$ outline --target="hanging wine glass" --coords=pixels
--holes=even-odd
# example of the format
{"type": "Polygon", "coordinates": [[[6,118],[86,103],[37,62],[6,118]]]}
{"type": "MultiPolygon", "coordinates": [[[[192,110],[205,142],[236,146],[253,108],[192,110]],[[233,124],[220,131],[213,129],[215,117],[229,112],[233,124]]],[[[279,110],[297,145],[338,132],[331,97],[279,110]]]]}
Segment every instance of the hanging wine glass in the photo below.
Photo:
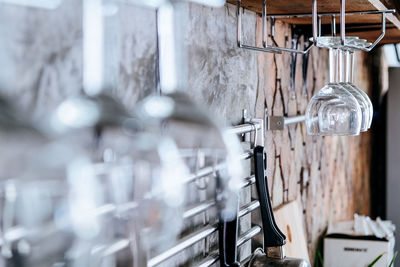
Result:
{"type": "MultiPolygon", "coordinates": [[[[2,96],[0,100],[0,150],[1,158],[0,162],[2,171],[0,175],[0,244],[1,250],[0,265],[21,266],[44,266],[47,259],[55,262],[63,257],[63,253],[68,247],[70,243],[70,232],[67,230],[59,231],[53,220],[60,214],[64,204],[66,188],[65,169],[67,165],[79,152],[79,148],[66,147],[61,144],[52,141],[31,119],[27,113],[20,113],[21,108],[13,105],[9,100],[2,96]]],[[[0,61],[3,65],[7,65],[7,71],[1,71],[0,81],[1,93],[9,89],[13,75],[14,63],[8,56],[6,41],[3,37],[0,41],[0,61]]],[[[3,27],[10,26],[6,23],[3,27]]]]}
{"type": "Polygon", "coordinates": [[[351,71],[347,62],[347,55],[346,57],[347,52],[343,50],[339,50],[339,54],[340,76],[339,81],[340,79],[340,85],[342,86],[350,93],[355,97],[360,107],[361,111],[361,124],[360,131],[363,132],[368,130],[368,126],[370,119],[370,113],[369,104],[364,95],[360,91],[362,90],[357,89],[347,82],[348,80],[348,76],[351,71]]]}
{"type": "Polygon", "coordinates": [[[336,38],[325,37],[320,41],[326,41],[325,45],[330,46],[329,53],[329,72],[330,76],[329,83],[316,94],[311,99],[307,107],[306,114],[306,123],[307,133],[311,135],[359,135],[361,124],[361,110],[356,99],[346,90],[339,84],[338,69],[339,64],[338,59],[338,50],[336,47],[336,38]]]}
{"type": "MultiPolygon", "coordinates": [[[[240,145],[236,136],[228,135],[221,127],[221,123],[211,114],[193,102],[185,92],[187,86],[186,75],[187,68],[184,41],[184,35],[187,15],[184,4],[169,0],[166,4],[159,6],[157,14],[160,80],[161,95],[153,95],[149,96],[139,103],[137,111],[138,117],[155,123],[150,127],[170,136],[174,139],[192,175],[186,179],[186,205],[198,203],[210,199],[215,199],[220,222],[237,222],[238,202],[238,194],[242,173],[242,168],[239,156],[242,154],[240,145]],[[204,175],[201,174],[201,169],[209,165],[215,170],[204,175]]],[[[159,263],[152,260],[152,264],[159,263]]]]}
{"type": "MultiPolygon", "coordinates": [[[[368,115],[368,119],[365,124],[364,129],[368,129],[371,127],[373,116],[373,106],[371,101],[368,95],[362,90],[357,87],[353,82],[354,78],[353,74],[354,68],[354,53],[355,52],[350,49],[346,49],[345,59],[347,72],[345,83],[346,81],[347,86],[353,88],[353,90],[357,91],[363,97],[364,101],[365,104],[366,102],[366,107],[368,115]]],[[[369,43],[365,42],[365,46],[369,46],[369,43]]]]}
{"type": "MultiPolygon", "coordinates": [[[[101,0],[88,0],[83,3],[84,9],[84,87],[87,96],[66,100],[55,112],[54,123],[63,133],[63,142],[78,142],[91,152],[91,158],[94,163],[96,185],[88,188],[89,192],[100,192],[100,201],[89,209],[108,210],[100,216],[112,221],[110,228],[115,225],[133,225],[122,232],[117,230],[106,237],[96,236],[85,241],[81,237],[74,247],[79,247],[82,243],[86,244],[87,252],[76,260],[76,264],[81,265],[89,258],[97,263],[108,258],[114,258],[112,262],[124,261],[133,262],[135,266],[145,266],[150,250],[163,250],[176,240],[181,228],[184,196],[182,189],[183,181],[187,174],[186,168],[181,159],[174,143],[167,135],[161,135],[156,131],[137,131],[144,128],[147,122],[133,117],[124,109],[122,104],[110,97],[109,90],[104,85],[104,78],[111,73],[105,73],[103,57],[103,6],[101,0]],[[127,246],[119,248],[129,255],[124,259],[118,259],[119,249],[110,254],[98,253],[92,254],[90,250],[102,244],[104,250],[122,238],[127,246]],[[85,145],[86,140],[93,140],[85,145]],[[132,249],[133,253],[125,252],[132,249]],[[69,114],[75,114],[73,118],[69,114]]],[[[79,188],[78,182],[74,188],[79,188]]],[[[86,233],[85,227],[81,233],[86,233]]]]}

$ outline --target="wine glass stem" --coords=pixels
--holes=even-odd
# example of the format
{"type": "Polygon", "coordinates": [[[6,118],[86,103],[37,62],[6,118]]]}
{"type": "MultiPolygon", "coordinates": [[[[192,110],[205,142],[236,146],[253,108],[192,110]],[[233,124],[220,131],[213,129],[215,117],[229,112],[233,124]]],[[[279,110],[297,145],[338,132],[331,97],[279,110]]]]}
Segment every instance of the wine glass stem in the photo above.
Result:
{"type": "Polygon", "coordinates": [[[329,50],[329,83],[337,83],[339,79],[338,78],[338,65],[339,67],[338,60],[338,50],[339,49],[331,48],[329,50]]]}
{"type": "Polygon", "coordinates": [[[102,12],[103,8],[101,0],[88,0],[83,2],[83,85],[86,94],[91,96],[99,94],[103,89],[103,64],[104,57],[103,42],[104,44],[103,35],[103,17],[102,12]]]}
{"type": "Polygon", "coordinates": [[[354,61],[354,52],[352,51],[346,51],[346,63],[347,69],[346,82],[351,83],[353,83],[353,79],[354,61]]]}
{"type": "Polygon", "coordinates": [[[338,66],[339,72],[339,82],[346,82],[347,70],[347,65],[345,61],[345,54],[346,52],[342,50],[338,50],[339,62],[339,68],[338,66]]]}
{"type": "Polygon", "coordinates": [[[157,13],[158,43],[160,82],[160,87],[163,94],[173,93],[186,87],[187,78],[186,51],[184,41],[187,17],[186,6],[181,3],[175,3],[172,1],[166,1],[166,3],[160,6],[157,13]]]}

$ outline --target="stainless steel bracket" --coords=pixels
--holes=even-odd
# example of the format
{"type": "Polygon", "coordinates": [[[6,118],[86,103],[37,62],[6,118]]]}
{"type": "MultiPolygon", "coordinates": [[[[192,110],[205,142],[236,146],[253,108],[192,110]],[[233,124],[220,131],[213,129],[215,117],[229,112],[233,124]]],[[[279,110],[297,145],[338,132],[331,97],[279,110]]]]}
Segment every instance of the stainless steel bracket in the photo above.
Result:
{"type": "MultiPolygon", "coordinates": [[[[315,45],[312,43],[304,50],[300,50],[288,48],[284,48],[276,46],[272,46],[268,45],[267,41],[268,33],[267,13],[267,9],[266,0],[263,0],[262,23],[262,41],[263,47],[254,46],[243,44],[242,39],[242,17],[241,4],[241,0],[237,0],[237,45],[241,48],[258,51],[265,52],[280,54],[283,52],[297,53],[304,54],[308,53],[310,49],[315,45]]],[[[271,32],[271,36],[275,35],[273,29],[271,32]]],[[[316,33],[318,30],[313,28],[313,32],[315,29],[316,33]]]]}
{"type": "MultiPolygon", "coordinates": [[[[275,53],[280,53],[284,52],[306,54],[313,46],[317,44],[317,38],[321,36],[321,18],[324,16],[331,16],[334,23],[335,23],[335,16],[340,16],[340,31],[341,47],[345,49],[361,50],[368,52],[372,50],[384,37],[386,33],[386,14],[392,14],[397,11],[393,9],[383,10],[359,11],[355,11],[345,12],[345,0],[340,0],[340,12],[318,13],[317,10],[317,0],[312,1],[312,14],[267,14],[267,9],[266,0],[263,0],[262,19],[262,47],[248,45],[243,43],[242,38],[242,21],[241,0],[237,0],[237,43],[240,48],[264,52],[275,53]],[[287,18],[312,17],[312,43],[303,50],[294,49],[268,45],[267,41],[268,33],[268,23],[267,18],[269,17],[273,20],[277,18],[287,18]],[[381,14],[382,17],[381,22],[381,33],[373,43],[365,47],[357,46],[346,43],[345,36],[345,15],[365,15],[367,14],[381,14]]],[[[335,25],[332,25],[332,32],[335,33],[336,31],[335,25]]],[[[273,24],[272,27],[271,36],[274,36],[273,24]]]]}
{"type": "Polygon", "coordinates": [[[244,44],[242,40],[242,14],[243,12],[241,6],[241,0],[238,0],[237,3],[237,44],[239,48],[242,48],[255,51],[263,52],[267,52],[272,53],[281,54],[281,51],[275,50],[277,49],[273,49],[266,47],[261,47],[244,44]]]}
{"type": "Polygon", "coordinates": [[[383,38],[385,36],[386,30],[386,12],[390,13],[394,12],[392,10],[384,11],[381,12],[381,25],[382,23],[381,29],[381,33],[379,37],[370,45],[366,47],[360,47],[352,45],[346,44],[345,39],[345,18],[346,14],[345,9],[345,0],[340,0],[340,6],[341,4],[340,13],[340,34],[341,42],[342,46],[346,48],[360,50],[368,52],[372,50],[383,38]]]}
{"type": "Polygon", "coordinates": [[[298,116],[287,117],[281,116],[266,116],[266,131],[270,131],[275,130],[281,131],[285,128],[283,127],[289,125],[298,123],[303,122],[305,121],[305,117],[304,115],[300,115],[298,116]]]}
{"type": "MultiPolygon", "coordinates": [[[[368,52],[372,50],[383,38],[386,32],[386,14],[392,14],[396,12],[394,9],[385,10],[365,11],[360,11],[350,12],[346,13],[345,8],[345,0],[340,0],[340,10],[339,14],[340,18],[340,32],[341,48],[343,49],[360,50],[368,52]],[[361,15],[366,14],[381,14],[381,33],[373,43],[366,47],[358,46],[353,45],[346,43],[346,36],[345,31],[346,24],[345,19],[346,15],[355,15],[357,14],[361,15]]],[[[331,15],[332,17],[332,31],[335,35],[336,32],[335,25],[333,25],[335,22],[335,16],[338,13],[326,13],[318,14],[317,9],[317,0],[313,0],[313,10],[312,14],[313,28],[313,41],[315,44],[317,40],[315,32],[316,28],[315,22],[322,16],[327,16],[331,15]]]]}
{"type": "MultiPolygon", "coordinates": [[[[303,50],[293,49],[289,48],[285,48],[274,46],[272,46],[268,45],[267,41],[268,33],[267,10],[266,0],[263,0],[262,19],[262,33],[263,47],[266,49],[270,49],[274,51],[305,54],[308,53],[310,49],[314,46],[314,43],[311,43],[308,47],[303,50]]],[[[318,32],[318,29],[314,27],[314,20],[313,22],[313,34],[318,32]]],[[[271,36],[273,36],[275,31],[271,31],[271,36]]],[[[314,11],[314,4],[313,6],[313,13],[314,11]]],[[[316,23],[317,27],[320,25],[316,23]]]]}

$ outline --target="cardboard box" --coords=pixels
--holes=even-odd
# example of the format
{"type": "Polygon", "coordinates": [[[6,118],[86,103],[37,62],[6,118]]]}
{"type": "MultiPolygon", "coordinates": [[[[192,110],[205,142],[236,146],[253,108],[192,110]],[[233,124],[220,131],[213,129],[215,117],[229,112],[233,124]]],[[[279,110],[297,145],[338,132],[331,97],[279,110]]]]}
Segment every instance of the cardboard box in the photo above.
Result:
{"type": "Polygon", "coordinates": [[[353,221],[342,223],[334,229],[330,229],[324,239],[324,267],[362,267],[367,266],[373,262],[379,255],[384,254],[372,267],[387,267],[392,259],[393,257],[394,238],[378,238],[372,235],[367,236],[355,234],[352,230],[353,221]]]}

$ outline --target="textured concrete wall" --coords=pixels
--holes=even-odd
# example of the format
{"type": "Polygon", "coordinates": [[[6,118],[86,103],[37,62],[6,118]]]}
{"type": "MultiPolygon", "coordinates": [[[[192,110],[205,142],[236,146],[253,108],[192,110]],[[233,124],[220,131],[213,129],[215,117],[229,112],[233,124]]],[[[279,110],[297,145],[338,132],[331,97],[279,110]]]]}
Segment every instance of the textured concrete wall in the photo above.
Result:
{"type": "MultiPolygon", "coordinates": [[[[235,7],[228,5],[218,10],[191,4],[188,9],[190,18],[186,38],[189,51],[189,83],[188,92],[196,102],[203,104],[228,123],[236,124],[240,121],[242,109],[247,109],[251,115],[262,118],[266,107],[269,115],[290,115],[303,114],[309,99],[327,81],[327,52],[316,48],[311,51],[308,73],[308,97],[302,91],[301,65],[302,59],[299,55],[296,70],[296,99],[289,98],[290,74],[290,55],[265,54],[236,48],[235,7]]],[[[266,145],[268,156],[268,174],[274,207],[297,198],[302,199],[306,222],[306,228],[311,254],[313,256],[317,240],[329,222],[351,218],[354,212],[369,214],[369,178],[370,138],[367,132],[358,137],[312,137],[306,135],[304,125],[294,125],[280,132],[267,132],[266,145]]],[[[45,11],[0,4],[0,33],[2,39],[0,43],[2,68],[1,87],[7,88],[6,93],[18,102],[21,108],[40,116],[66,98],[82,91],[82,14],[80,0],[67,0],[56,11],[45,11]]],[[[106,58],[107,82],[113,86],[113,92],[126,106],[131,106],[142,97],[156,91],[156,58],[155,11],[134,7],[120,6],[119,12],[106,18],[107,53],[106,58]]],[[[244,18],[243,40],[250,43],[259,42],[255,35],[261,31],[260,18],[253,13],[246,12],[244,18]]],[[[357,54],[356,84],[369,91],[368,69],[365,64],[367,55],[357,54]]],[[[290,41],[291,31],[289,26],[277,21],[275,41],[282,46],[290,41]]]]}

